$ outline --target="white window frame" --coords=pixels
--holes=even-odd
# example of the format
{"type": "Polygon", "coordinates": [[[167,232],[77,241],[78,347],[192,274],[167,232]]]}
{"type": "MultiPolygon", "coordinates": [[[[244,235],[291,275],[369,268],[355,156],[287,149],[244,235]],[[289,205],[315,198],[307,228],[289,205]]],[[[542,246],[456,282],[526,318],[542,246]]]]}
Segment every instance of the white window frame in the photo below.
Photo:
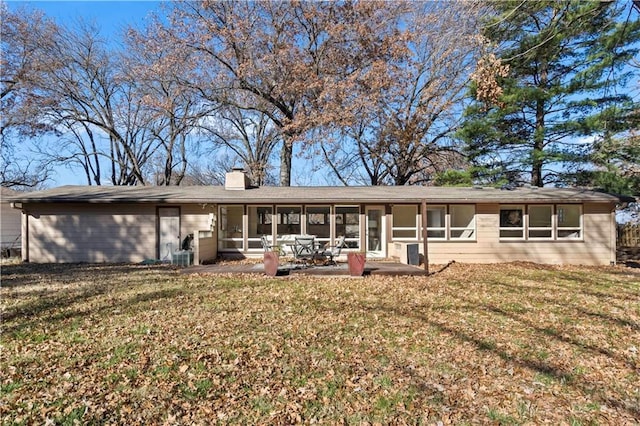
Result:
{"type": "Polygon", "coordinates": [[[580,240],[580,241],[584,239],[584,229],[583,222],[584,224],[583,208],[583,204],[556,204],[556,224],[555,239],[564,241],[569,240],[580,240]],[[560,226],[560,217],[563,213],[562,212],[562,208],[567,206],[578,207],[579,223],[578,227],[564,227],[560,226]],[[560,236],[561,231],[578,232],[578,236],[560,236]]]}
{"type": "Polygon", "coordinates": [[[553,204],[527,204],[526,227],[526,235],[528,240],[554,240],[555,231],[554,226],[555,208],[553,204]],[[531,207],[550,207],[550,225],[543,227],[535,227],[531,225],[531,207]],[[531,233],[533,231],[549,231],[549,236],[547,237],[532,236],[531,233]]]}
{"type": "Polygon", "coordinates": [[[476,204],[449,204],[448,207],[448,220],[447,224],[449,225],[448,236],[450,240],[457,241],[475,241],[477,233],[476,219],[477,213],[477,208],[476,204]],[[469,226],[461,227],[456,227],[452,226],[453,222],[453,212],[456,207],[461,207],[463,206],[471,206],[473,209],[473,216],[469,226]],[[462,231],[459,237],[453,236],[453,231],[462,231]]]}
{"type": "MultiPolygon", "coordinates": [[[[499,219],[498,217],[499,225],[499,240],[525,240],[527,235],[525,231],[525,217],[527,212],[526,205],[522,204],[501,204],[499,208],[499,219]],[[502,226],[503,222],[503,211],[517,211],[520,210],[520,226],[502,226]],[[502,236],[503,231],[507,232],[508,231],[512,232],[516,231],[520,231],[520,236],[502,236]]],[[[518,220],[514,216],[513,220],[518,220]]]]}
{"type": "Polygon", "coordinates": [[[430,210],[442,210],[444,217],[444,226],[440,227],[427,226],[427,233],[434,231],[438,231],[442,232],[442,237],[438,237],[428,236],[427,237],[429,241],[446,241],[449,234],[447,225],[448,223],[448,212],[447,205],[427,205],[427,217],[430,210]]]}
{"type": "Polygon", "coordinates": [[[418,205],[403,204],[400,204],[392,206],[392,241],[414,241],[418,240],[418,205]],[[414,226],[394,226],[396,216],[395,209],[399,208],[413,208],[414,226]],[[396,231],[413,231],[415,235],[411,236],[402,236],[396,237],[395,234],[396,231]]]}

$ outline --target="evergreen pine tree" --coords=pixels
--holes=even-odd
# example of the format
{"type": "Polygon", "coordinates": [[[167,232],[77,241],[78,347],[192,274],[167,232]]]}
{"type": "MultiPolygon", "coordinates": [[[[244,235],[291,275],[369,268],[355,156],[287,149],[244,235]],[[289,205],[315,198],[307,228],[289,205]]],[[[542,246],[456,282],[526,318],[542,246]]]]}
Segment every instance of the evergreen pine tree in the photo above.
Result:
{"type": "Polygon", "coordinates": [[[478,171],[476,179],[485,182],[529,183],[535,185],[576,183],[575,176],[592,167],[590,161],[593,144],[611,133],[620,133],[638,127],[638,104],[624,88],[638,76],[637,69],[627,66],[640,50],[640,22],[630,3],[591,1],[492,1],[493,15],[484,28],[484,35],[493,45],[501,67],[509,67],[497,81],[500,90],[491,92],[496,96],[486,98],[486,85],[490,84],[481,71],[477,73],[471,92],[478,100],[466,110],[466,122],[459,135],[466,142],[467,154],[478,171]]]}

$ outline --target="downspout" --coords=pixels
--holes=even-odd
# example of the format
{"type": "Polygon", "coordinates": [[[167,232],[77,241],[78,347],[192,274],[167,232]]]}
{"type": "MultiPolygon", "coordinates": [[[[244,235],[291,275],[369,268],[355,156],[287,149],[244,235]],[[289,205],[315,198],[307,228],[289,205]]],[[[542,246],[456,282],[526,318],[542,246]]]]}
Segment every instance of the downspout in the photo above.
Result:
{"type": "Polygon", "coordinates": [[[423,241],[424,263],[424,269],[427,274],[429,274],[429,263],[428,248],[427,233],[428,235],[427,228],[427,204],[425,199],[423,199],[421,208],[422,212],[422,235],[423,241]]]}

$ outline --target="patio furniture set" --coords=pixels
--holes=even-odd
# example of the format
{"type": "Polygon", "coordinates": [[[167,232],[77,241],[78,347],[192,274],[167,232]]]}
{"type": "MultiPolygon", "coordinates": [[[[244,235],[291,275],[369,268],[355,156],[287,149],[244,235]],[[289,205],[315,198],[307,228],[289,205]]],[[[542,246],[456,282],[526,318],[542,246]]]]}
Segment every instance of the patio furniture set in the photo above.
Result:
{"type": "Polygon", "coordinates": [[[324,266],[337,264],[336,259],[341,253],[343,247],[346,247],[344,236],[340,236],[333,245],[323,245],[317,242],[314,235],[302,235],[294,236],[293,242],[283,244],[288,250],[279,245],[270,243],[268,236],[263,235],[261,239],[262,245],[265,252],[276,252],[281,256],[291,255],[291,261],[305,268],[311,265],[319,265],[324,266]]]}

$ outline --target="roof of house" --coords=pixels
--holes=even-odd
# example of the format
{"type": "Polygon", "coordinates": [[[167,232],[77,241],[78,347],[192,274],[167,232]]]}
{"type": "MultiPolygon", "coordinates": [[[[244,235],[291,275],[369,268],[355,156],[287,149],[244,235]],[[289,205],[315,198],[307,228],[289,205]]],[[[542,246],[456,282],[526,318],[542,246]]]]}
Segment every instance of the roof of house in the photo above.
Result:
{"type": "Polygon", "coordinates": [[[5,201],[6,198],[7,200],[11,197],[12,197],[16,196],[20,194],[19,192],[6,187],[0,187],[0,198],[2,202],[6,202],[5,201]]]}
{"type": "Polygon", "coordinates": [[[482,187],[371,186],[329,187],[261,187],[242,190],[230,190],[220,186],[63,186],[46,190],[28,193],[20,193],[13,197],[9,197],[11,202],[26,203],[144,203],[171,204],[200,203],[257,204],[310,203],[320,204],[337,203],[418,203],[424,200],[430,204],[447,203],[542,203],[561,202],[570,203],[585,202],[616,203],[622,201],[620,197],[606,193],[583,189],[522,187],[514,189],[501,189],[482,187]]]}

